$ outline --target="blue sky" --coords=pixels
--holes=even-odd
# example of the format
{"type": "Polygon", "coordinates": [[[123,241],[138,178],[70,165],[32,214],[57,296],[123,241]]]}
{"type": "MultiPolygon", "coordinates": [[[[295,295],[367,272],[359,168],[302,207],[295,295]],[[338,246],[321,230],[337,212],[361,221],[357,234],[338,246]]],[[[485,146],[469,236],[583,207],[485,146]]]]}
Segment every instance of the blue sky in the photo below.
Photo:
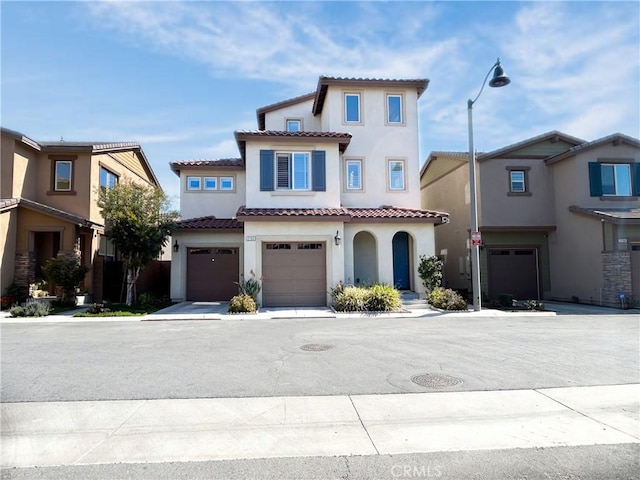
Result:
{"type": "Polygon", "coordinates": [[[257,128],[255,109],[315,90],[319,75],[377,78],[429,78],[430,85],[419,101],[421,164],[433,150],[467,150],[467,98],[474,98],[497,56],[513,83],[502,89],[485,89],[474,108],[474,137],[476,150],[488,151],[555,129],[589,141],[617,132],[640,138],[640,2],[460,2],[338,2],[252,2],[166,1],[144,2],[17,2],[1,1],[1,126],[19,131],[36,140],[99,141],[140,141],[166,193],[176,201],[179,193],[178,178],[169,170],[169,161],[238,157],[233,130],[257,128]]]}

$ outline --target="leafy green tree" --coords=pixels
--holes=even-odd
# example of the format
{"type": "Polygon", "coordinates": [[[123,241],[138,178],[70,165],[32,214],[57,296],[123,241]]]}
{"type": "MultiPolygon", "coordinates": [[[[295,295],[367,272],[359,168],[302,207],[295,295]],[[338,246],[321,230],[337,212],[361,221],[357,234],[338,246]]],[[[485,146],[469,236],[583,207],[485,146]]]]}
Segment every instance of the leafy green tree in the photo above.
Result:
{"type": "Polygon", "coordinates": [[[443,262],[436,256],[427,257],[424,255],[420,255],[420,262],[418,268],[418,272],[426,291],[427,296],[436,288],[441,286],[443,262]]]}
{"type": "Polygon", "coordinates": [[[110,188],[100,189],[98,203],[105,221],[106,234],[113,242],[120,254],[125,267],[126,277],[126,305],[132,305],[135,301],[135,294],[134,287],[142,269],[158,256],[167,242],[169,237],[176,227],[177,212],[169,211],[169,202],[168,198],[161,189],[150,186],[140,186],[127,181],[123,181],[110,188]]]}
{"type": "Polygon", "coordinates": [[[61,301],[65,302],[69,300],[73,300],[76,288],[84,278],[89,269],[87,266],[81,265],[74,259],[63,257],[56,257],[47,261],[43,268],[43,272],[46,278],[51,282],[62,288],[63,294],[61,301]]]}

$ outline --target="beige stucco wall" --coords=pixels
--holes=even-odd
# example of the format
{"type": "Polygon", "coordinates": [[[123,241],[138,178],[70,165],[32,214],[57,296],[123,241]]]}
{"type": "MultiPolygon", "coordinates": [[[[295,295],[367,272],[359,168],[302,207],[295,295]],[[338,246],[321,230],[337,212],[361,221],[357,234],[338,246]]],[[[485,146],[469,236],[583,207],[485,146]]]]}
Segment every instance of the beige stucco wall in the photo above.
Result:
{"type": "Polygon", "coordinates": [[[246,207],[251,208],[340,208],[340,187],[338,179],[338,167],[340,160],[337,143],[313,143],[311,138],[310,142],[305,144],[295,143],[288,144],[283,142],[274,143],[266,142],[247,142],[246,149],[246,207]],[[321,192],[307,191],[260,191],[260,153],[261,149],[281,151],[301,151],[324,150],[326,154],[325,164],[326,168],[326,191],[321,192]]]}
{"type": "Polygon", "coordinates": [[[448,212],[450,221],[448,224],[438,225],[435,229],[435,254],[442,256],[444,261],[443,278],[443,284],[450,288],[457,289],[471,289],[468,266],[469,258],[469,250],[467,245],[470,227],[469,180],[468,164],[463,164],[444,177],[421,190],[422,208],[448,212]]]}
{"type": "MultiPolygon", "coordinates": [[[[363,158],[363,180],[364,192],[352,193],[342,192],[341,201],[344,206],[375,207],[382,205],[391,205],[409,208],[419,208],[420,203],[417,98],[416,89],[402,90],[379,87],[354,88],[331,85],[328,89],[322,113],[322,131],[349,132],[354,136],[342,157],[349,158],[363,158]],[[360,91],[362,101],[362,117],[363,121],[361,125],[343,123],[343,94],[348,91],[360,91]],[[400,93],[404,95],[404,109],[405,121],[403,125],[386,126],[385,106],[387,93],[400,93]],[[406,189],[402,191],[389,191],[387,159],[401,159],[405,161],[405,181],[406,189]]],[[[340,163],[340,176],[343,176],[344,165],[340,163]]]]}
{"type": "Polygon", "coordinates": [[[214,233],[204,230],[196,232],[175,232],[172,237],[173,243],[177,240],[180,247],[178,252],[173,252],[171,259],[171,269],[170,296],[173,301],[184,301],[186,296],[187,254],[188,248],[209,247],[236,247],[240,249],[240,267],[239,271],[243,273],[243,234],[238,232],[214,233]]]}
{"type": "Polygon", "coordinates": [[[195,218],[213,215],[217,218],[235,218],[238,207],[246,203],[246,175],[244,170],[238,169],[231,170],[209,169],[187,169],[181,171],[180,180],[181,189],[180,194],[180,212],[183,219],[195,218]],[[222,177],[230,176],[234,177],[235,191],[209,191],[205,190],[193,191],[187,190],[187,176],[205,177],[209,176],[222,177]]]}
{"type": "MultiPolygon", "coordinates": [[[[343,222],[244,222],[244,237],[255,238],[255,240],[245,241],[244,256],[244,274],[247,279],[252,269],[259,278],[262,274],[262,242],[292,241],[301,242],[326,242],[326,258],[327,302],[329,302],[329,290],[344,278],[344,244],[337,246],[333,243],[336,231],[340,231],[340,236],[344,238],[346,234],[343,230],[343,222]]],[[[263,300],[260,294],[259,303],[263,300]]]]}
{"type": "Polygon", "coordinates": [[[34,232],[61,232],[61,236],[60,249],[64,251],[72,251],[75,246],[75,225],[60,219],[21,207],[19,207],[19,214],[17,224],[16,251],[21,252],[25,252],[33,249],[33,240],[30,234],[34,232]]]}
{"type": "Polygon", "coordinates": [[[0,240],[0,294],[3,294],[5,290],[13,281],[15,261],[17,222],[17,218],[18,212],[16,207],[6,212],[0,213],[0,240]]]}
{"type": "Polygon", "coordinates": [[[302,119],[302,131],[321,131],[319,119],[312,114],[313,99],[307,101],[281,108],[275,111],[265,113],[265,130],[286,131],[286,119],[302,119]]]}
{"type": "Polygon", "coordinates": [[[479,200],[479,227],[514,226],[547,226],[555,224],[553,171],[545,165],[544,160],[510,159],[504,159],[500,158],[478,162],[479,200]],[[509,196],[510,182],[510,176],[506,167],[530,168],[527,173],[530,196],[509,196]]]}

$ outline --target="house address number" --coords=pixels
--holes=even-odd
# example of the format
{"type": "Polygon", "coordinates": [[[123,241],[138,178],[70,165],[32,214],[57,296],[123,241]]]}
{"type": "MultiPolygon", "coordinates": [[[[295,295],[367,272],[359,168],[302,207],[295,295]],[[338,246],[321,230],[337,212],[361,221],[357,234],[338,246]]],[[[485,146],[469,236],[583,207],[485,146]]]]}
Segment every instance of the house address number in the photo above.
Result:
{"type": "Polygon", "coordinates": [[[246,237],[246,241],[256,241],[256,236],[254,235],[247,235],[246,237]]]}

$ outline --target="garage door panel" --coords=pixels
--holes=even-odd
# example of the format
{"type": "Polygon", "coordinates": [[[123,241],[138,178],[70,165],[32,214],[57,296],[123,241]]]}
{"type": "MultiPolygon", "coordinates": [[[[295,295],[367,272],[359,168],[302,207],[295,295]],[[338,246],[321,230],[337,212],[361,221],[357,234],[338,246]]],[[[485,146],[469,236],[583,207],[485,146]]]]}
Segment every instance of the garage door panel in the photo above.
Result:
{"type": "Polygon", "coordinates": [[[263,302],[264,306],[313,306],[326,305],[326,245],[322,243],[308,243],[290,242],[277,244],[263,244],[263,302]]]}
{"type": "Polygon", "coordinates": [[[189,248],[187,252],[187,277],[186,300],[191,301],[225,301],[230,299],[239,292],[236,283],[239,278],[239,248],[224,248],[208,247],[206,248],[189,248]]]}
{"type": "Polygon", "coordinates": [[[488,250],[489,282],[489,295],[494,298],[502,294],[512,294],[517,300],[539,299],[537,253],[536,248],[500,248],[488,250]]]}

